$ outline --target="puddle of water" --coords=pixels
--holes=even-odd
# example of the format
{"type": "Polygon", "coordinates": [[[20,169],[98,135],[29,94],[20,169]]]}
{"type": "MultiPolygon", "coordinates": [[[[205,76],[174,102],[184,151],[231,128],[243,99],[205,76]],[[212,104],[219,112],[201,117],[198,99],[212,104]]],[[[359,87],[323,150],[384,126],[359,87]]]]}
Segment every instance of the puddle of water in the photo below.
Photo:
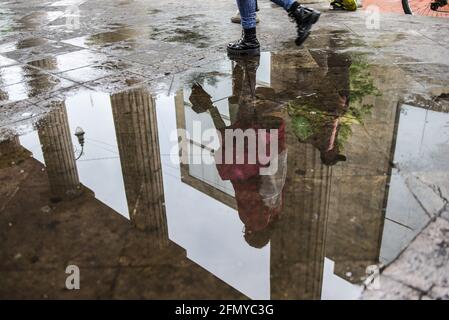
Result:
{"type": "Polygon", "coordinates": [[[62,72],[70,70],[76,69],[94,64],[104,60],[105,56],[101,54],[87,50],[78,50],[80,51],[71,52],[55,56],[55,57],[38,60],[30,62],[27,64],[46,70],[56,72],[62,72]]]}
{"type": "MultiPolygon", "coordinates": [[[[331,52],[301,53],[263,53],[260,59],[225,61],[202,67],[202,73],[185,76],[180,88],[156,94],[140,87],[113,94],[85,89],[54,105],[48,115],[36,125],[36,130],[0,144],[1,213],[0,226],[7,236],[2,243],[0,265],[12,280],[4,285],[4,293],[10,284],[17,291],[25,280],[21,270],[34,270],[31,277],[59,282],[58,266],[69,261],[87,270],[88,279],[101,279],[100,283],[84,280],[83,285],[96,292],[105,289],[111,297],[186,298],[208,297],[213,298],[292,299],[354,299],[358,297],[369,266],[390,263],[428,220],[410,193],[399,171],[391,166],[432,174],[447,169],[448,115],[406,106],[398,106],[399,97],[393,89],[401,85],[395,68],[372,67],[360,57],[331,52]],[[261,175],[258,164],[218,164],[216,154],[226,146],[218,138],[224,129],[278,129],[277,141],[280,151],[275,172],[261,175]],[[106,268],[92,268],[88,266],[121,266],[120,275],[111,277],[106,268]],[[424,116],[419,138],[411,135],[424,116]],[[185,150],[190,150],[187,163],[178,163],[185,150]],[[417,158],[432,164],[430,173],[427,165],[415,166],[417,158]],[[114,293],[109,291],[111,280],[115,282],[114,293]],[[208,129],[211,136],[201,136],[208,129]]],[[[79,52],[70,57],[57,59],[58,70],[67,70],[79,61],[79,52]]],[[[57,292],[44,284],[26,293],[37,297],[42,292],[57,296],[57,292]]]]}
{"type": "Polygon", "coordinates": [[[5,103],[20,101],[40,95],[50,93],[58,89],[70,87],[74,85],[74,83],[68,80],[44,73],[28,65],[17,65],[13,66],[7,67],[0,69],[0,105],[7,104],[5,103]]]}
{"type": "MultiPolygon", "coordinates": [[[[77,46],[86,48],[101,47],[99,48],[110,46],[117,42],[121,42],[129,40],[136,36],[137,33],[134,30],[126,28],[120,28],[115,31],[101,33],[93,35],[80,37],[66,40],[61,42],[77,46]]],[[[133,43],[129,41],[126,42],[129,46],[133,43]]]]}
{"type": "Polygon", "coordinates": [[[37,11],[26,15],[22,17],[15,22],[15,26],[11,29],[18,31],[31,30],[36,30],[40,26],[47,24],[55,20],[64,15],[64,11],[37,11]]]}
{"type": "Polygon", "coordinates": [[[28,38],[23,40],[15,41],[11,42],[0,45],[0,53],[5,53],[21,49],[24,49],[39,46],[44,45],[48,43],[48,40],[41,38],[28,38]]]}
{"type": "Polygon", "coordinates": [[[18,62],[14,60],[10,59],[0,55],[0,67],[5,67],[10,66],[16,64],[18,64],[18,62]]]}

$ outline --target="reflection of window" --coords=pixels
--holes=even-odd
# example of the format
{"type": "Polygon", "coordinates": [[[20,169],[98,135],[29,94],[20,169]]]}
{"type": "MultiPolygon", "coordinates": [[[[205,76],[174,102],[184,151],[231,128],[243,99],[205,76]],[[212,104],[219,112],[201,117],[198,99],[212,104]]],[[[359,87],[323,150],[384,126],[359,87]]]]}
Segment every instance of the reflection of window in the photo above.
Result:
{"type": "MultiPolygon", "coordinates": [[[[205,146],[200,139],[193,134],[193,124],[196,120],[201,126],[201,131],[215,127],[208,113],[197,114],[192,109],[189,103],[184,100],[189,98],[182,90],[179,91],[175,100],[177,123],[177,128],[186,130],[190,135],[189,139],[184,139],[179,143],[184,143],[181,150],[190,150],[190,155],[189,164],[181,164],[181,181],[201,192],[235,209],[237,208],[234,196],[234,191],[230,182],[221,180],[215,165],[213,161],[208,161],[209,164],[202,163],[198,164],[191,164],[194,156],[213,157],[213,152],[212,148],[205,146]]],[[[223,113],[223,119],[229,118],[230,117],[223,113]]]]}
{"type": "MultiPolygon", "coordinates": [[[[191,92],[191,88],[187,87],[182,91],[178,92],[175,103],[176,107],[177,125],[178,129],[184,129],[188,132],[189,136],[181,141],[186,144],[182,149],[189,150],[189,164],[181,165],[181,171],[182,181],[202,192],[236,209],[234,197],[235,193],[230,181],[223,181],[220,177],[213,159],[213,152],[219,148],[219,144],[210,146],[208,141],[201,141],[201,134],[209,129],[216,129],[209,111],[198,113],[193,110],[189,99],[191,92]],[[201,161],[202,156],[207,162],[201,161]]],[[[238,102],[233,96],[233,77],[232,73],[235,65],[232,61],[221,66],[221,72],[210,76],[208,79],[197,80],[203,88],[211,97],[214,107],[217,108],[221,118],[226,125],[230,125],[236,117],[238,110],[238,102]]],[[[271,55],[268,53],[263,53],[260,60],[260,64],[257,74],[257,85],[262,86],[270,86],[271,64],[271,55]]],[[[218,141],[218,135],[215,140],[218,141]]]]}

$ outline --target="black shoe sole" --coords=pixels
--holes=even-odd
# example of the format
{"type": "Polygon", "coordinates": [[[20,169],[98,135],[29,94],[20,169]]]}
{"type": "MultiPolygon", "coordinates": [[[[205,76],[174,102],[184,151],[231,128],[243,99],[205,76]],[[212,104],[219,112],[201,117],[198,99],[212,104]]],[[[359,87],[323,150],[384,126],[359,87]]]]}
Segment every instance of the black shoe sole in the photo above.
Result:
{"type": "Polygon", "coordinates": [[[243,49],[236,50],[229,48],[227,48],[227,52],[229,56],[259,56],[260,54],[260,48],[247,49],[241,50],[243,49]]]}
{"type": "Polygon", "coordinates": [[[313,24],[315,24],[319,20],[321,13],[319,12],[315,12],[310,19],[311,19],[309,23],[308,29],[309,30],[302,35],[303,36],[298,36],[295,41],[295,42],[297,46],[301,46],[309,36],[310,34],[310,30],[313,24]]]}

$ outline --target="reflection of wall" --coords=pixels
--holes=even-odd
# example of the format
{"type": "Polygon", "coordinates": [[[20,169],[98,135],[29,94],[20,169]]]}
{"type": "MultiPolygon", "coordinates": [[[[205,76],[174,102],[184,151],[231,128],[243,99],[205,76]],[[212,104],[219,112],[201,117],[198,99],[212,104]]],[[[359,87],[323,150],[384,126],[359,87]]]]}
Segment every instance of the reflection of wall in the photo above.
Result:
{"type": "Polygon", "coordinates": [[[0,169],[7,166],[14,165],[30,157],[31,153],[21,146],[18,136],[14,136],[9,139],[1,142],[0,143],[0,169]]]}
{"type": "MultiPolygon", "coordinates": [[[[63,199],[63,204],[52,207],[52,214],[36,214],[36,208],[41,208],[47,205],[47,199],[41,196],[49,193],[48,177],[43,172],[44,166],[30,155],[29,151],[17,144],[19,140],[13,139],[13,143],[29,155],[13,169],[0,167],[0,225],[6,225],[11,221],[27,221],[27,223],[17,223],[0,242],[0,268],[2,272],[0,291],[0,299],[39,299],[45,295],[53,299],[246,299],[245,296],[188,258],[186,250],[171,241],[162,247],[157,232],[141,231],[131,225],[128,220],[99,200],[83,185],[83,192],[77,199],[63,199]],[[60,281],[61,289],[56,285],[61,274],[61,266],[69,261],[76,266],[87,262],[92,266],[111,266],[112,270],[121,270],[113,273],[103,268],[87,268],[83,272],[82,279],[96,279],[82,282],[82,290],[63,290],[65,284],[60,281]],[[17,252],[39,252],[39,260],[23,259],[22,266],[27,275],[9,268],[13,265],[17,252]],[[23,169],[26,173],[17,178],[17,171],[23,169]],[[55,216],[62,217],[55,223],[55,216]],[[81,229],[81,235],[73,237],[74,233],[79,234],[81,229]],[[31,287],[29,283],[38,284],[31,287]],[[44,243],[45,250],[41,250],[44,243]]],[[[95,162],[97,166],[101,166],[102,162],[95,162]]],[[[5,145],[0,143],[1,152],[5,145]]]]}
{"type": "Polygon", "coordinates": [[[5,157],[11,154],[15,154],[16,153],[21,149],[22,149],[18,136],[14,136],[8,140],[2,141],[0,143],[0,157],[5,157]]]}
{"type": "Polygon", "coordinates": [[[158,234],[158,238],[161,243],[168,241],[168,235],[164,201],[163,185],[155,105],[154,101],[150,94],[143,89],[137,89],[111,95],[111,102],[117,139],[130,218],[138,229],[155,230],[158,234]]]}
{"type": "Polygon", "coordinates": [[[298,143],[295,136],[291,135],[289,139],[287,180],[284,191],[284,208],[281,219],[276,227],[271,240],[271,299],[320,299],[321,293],[325,251],[325,244],[327,224],[329,195],[331,184],[331,173],[332,169],[321,164],[319,153],[312,145],[298,143]]]}
{"type": "MultiPolygon", "coordinates": [[[[284,190],[284,209],[271,239],[271,299],[320,299],[323,276],[327,223],[329,211],[329,197],[331,185],[332,168],[325,166],[321,163],[319,151],[310,144],[300,143],[289,127],[287,131],[288,159],[287,179],[284,190]]],[[[313,84],[323,75],[306,52],[300,54],[290,55],[285,55],[272,54],[271,84],[282,100],[284,95],[292,97],[292,91],[298,91],[313,84]]]]}
{"type": "Polygon", "coordinates": [[[62,102],[57,105],[53,106],[53,110],[48,115],[43,123],[39,126],[38,131],[39,138],[41,145],[52,194],[55,197],[73,196],[79,193],[80,185],[74,154],[75,151],[72,143],[65,104],[62,102]]]}
{"type": "Polygon", "coordinates": [[[356,125],[352,126],[353,133],[346,146],[348,161],[334,168],[334,173],[330,209],[331,213],[330,217],[327,244],[327,256],[335,262],[334,273],[352,282],[359,282],[366,274],[366,266],[379,263],[380,249],[384,223],[386,203],[391,170],[390,166],[394,146],[397,118],[397,104],[398,98],[396,94],[388,91],[392,83],[401,83],[401,74],[395,69],[373,68],[369,69],[374,79],[381,78],[385,81],[374,83],[383,96],[366,96],[362,103],[373,104],[372,115],[367,117],[363,126],[356,125]]]}
{"type": "MultiPolygon", "coordinates": [[[[367,265],[378,264],[388,188],[391,155],[394,138],[397,100],[385,97],[365,96],[364,103],[375,105],[372,115],[366,121],[365,126],[352,125],[353,133],[351,139],[345,144],[345,152],[348,156],[348,161],[339,163],[330,169],[321,167],[319,155],[310,156],[318,151],[310,145],[302,145],[291,139],[289,146],[289,170],[285,193],[286,194],[284,216],[280,224],[285,226],[285,231],[276,231],[284,234],[285,240],[279,235],[274,236],[271,243],[272,257],[272,294],[274,298],[320,298],[322,263],[324,255],[335,261],[334,273],[345,279],[356,282],[364,275],[367,265]],[[301,259],[309,260],[307,267],[300,263],[301,259]],[[304,269],[293,275],[290,270],[300,270],[300,266],[304,269]],[[294,278],[298,283],[288,283],[294,278]],[[284,277],[285,283],[279,285],[284,277]],[[290,269],[282,265],[291,265],[290,269]],[[298,179],[298,174],[305,176],[298,179]],[[293,164],[292,158],[297,159],[293,164]]],[[[315,57],[316,65],[310,62],[306,53],[295,55],[272,55],[272,86],[283,98],[294,97],[302,92],[314,91],[319,95],[323,95],[321,100],[326,104],[329,100],[320,85],[323,75],[332,71],[337,75],[345,71],[338,68],[329,69],[324,55],[315,57]]],[[[381,91],[393,82],[387,81],[375,86],[381,91]]],[[[373,69],[373,78],[386,71],[373,69]]]]}

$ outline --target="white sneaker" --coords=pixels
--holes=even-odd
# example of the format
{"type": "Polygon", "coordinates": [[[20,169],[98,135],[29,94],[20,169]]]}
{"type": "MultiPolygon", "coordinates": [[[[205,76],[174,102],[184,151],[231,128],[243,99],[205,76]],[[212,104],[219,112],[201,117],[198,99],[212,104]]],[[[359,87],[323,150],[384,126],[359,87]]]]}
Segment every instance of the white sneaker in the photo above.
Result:
{"type": "MultiPolygon", "coordinates": [[[[235,15],[236,16],[231,17],[231,21],[232,23],[236,23],[240,24],[241,22],[241,17],[239,11],[237,11],[235,15]]],[[[256,23],[259,23],[260,21],[259,17],[258,16],[257,14],[256,17],[256,23]]]]}

